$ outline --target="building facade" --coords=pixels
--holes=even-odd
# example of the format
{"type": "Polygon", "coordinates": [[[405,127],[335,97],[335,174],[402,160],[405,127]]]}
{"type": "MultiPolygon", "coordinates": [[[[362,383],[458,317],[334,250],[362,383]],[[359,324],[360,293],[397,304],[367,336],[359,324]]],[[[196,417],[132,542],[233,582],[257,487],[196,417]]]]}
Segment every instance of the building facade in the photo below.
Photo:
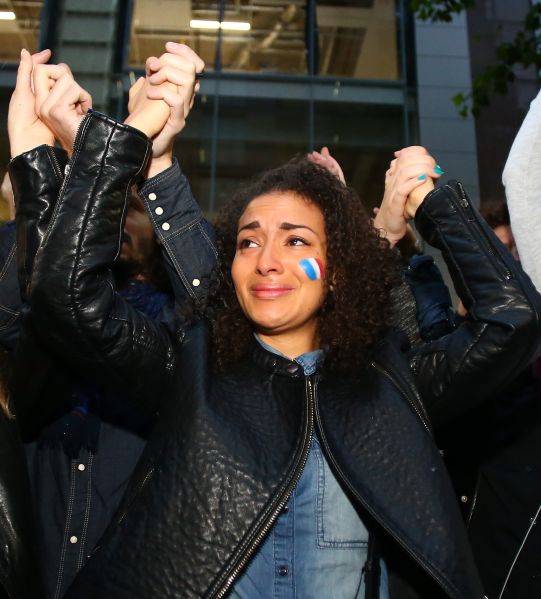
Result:
{"type": "Polygon", "coordinates": [[[464,14],[448,25],[416,22],[408,8],[408,0],[91,0],[0,0],[0,11],[11,12],[14,18],[0,21],[0,110],[3,115],[0,166],[4,170],[9,158],[5,119],[21,46],[33,50],[52,47],[54,62],[67,61],[79,82],[92,93],[95,108],[118,118],[125,117],[128,88],[143,72],[146,57],[162,54],[166,40],[182,41],[194,48],[207,63],[201,89],[187,125],[174,149],[204,210],[211,217],[241,182],[264,169],[281,164],[293,156],[327,145],[342,166],[347,179],[370,207],[378,204],[382,196],[384,174],[395,149],[420,142],[430,148],[448,175],[463,179],[477,200],[479,193],[475,121],[460,117],[450,98],[459,91],[467,92],[471,82],[471,53],[467,19],[464,14]]]}

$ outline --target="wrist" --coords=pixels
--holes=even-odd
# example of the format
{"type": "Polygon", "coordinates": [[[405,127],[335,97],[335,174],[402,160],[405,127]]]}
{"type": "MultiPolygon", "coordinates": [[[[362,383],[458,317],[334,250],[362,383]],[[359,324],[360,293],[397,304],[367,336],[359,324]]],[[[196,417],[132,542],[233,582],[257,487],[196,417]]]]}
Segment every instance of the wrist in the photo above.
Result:
{"type": "Polygon", "coordinates": [[[145,130],[147,129],[146,125],[148,124],[148,120],[144,118],[137,118],[137,116],[128,115],[124,122],[124,124],[128,125],[133,128],[138,130],[151,139],[152,136],[149,131],[145,130]]]}
{"type": "Polygon", "coordinates": [[[146,177],[148,179],[155,176],[171,167],[173,163],[172,151],[157,157],[152,157],[149,162],[147,170],[146,177]]]}
{"type": "Polygon", "coordinates": [[[402,226],[397,228],[396,225],[393,227],[389,227],[385,220],[381,215],[381,210],[373,220],[373,224],[374,228],[378,230],[380,237],[387,239],[392,246],[393,246],[404,237],[406,230],[406,222],[404,221],[402,226]]]}
{"type": "Polygon", "coordinates": [[[413,190],[410,194],[406,203],[405,210],[408,219],[414,219],[416,213],[418,208],[423,202],[428,193],[434,189],[434,183],[432,179],[428,178],[422,185],[413,190]]]}
{"type": "Polygon", "coordinates": [[[10,143],[10,153],[12,159],[16,157],[33,149],[42,145],[54,146],[55,141],[54,137],[40,138],[36,138],[26,137],[20,141],[10,143]]]}

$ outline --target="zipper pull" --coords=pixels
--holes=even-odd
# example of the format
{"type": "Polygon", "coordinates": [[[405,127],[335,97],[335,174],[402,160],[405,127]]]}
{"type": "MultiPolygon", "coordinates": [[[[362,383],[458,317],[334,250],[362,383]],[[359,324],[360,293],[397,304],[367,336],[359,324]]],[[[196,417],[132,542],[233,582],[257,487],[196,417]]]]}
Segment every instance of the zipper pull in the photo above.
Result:
{"type": "Polygon", "coordinates": [[[460,182],[457,182],[457,186],[459,187],[461,194],[460,199],[461,205],[465,208],[469,208],[469,202],[466,196],[465,190],[460,182]]]}

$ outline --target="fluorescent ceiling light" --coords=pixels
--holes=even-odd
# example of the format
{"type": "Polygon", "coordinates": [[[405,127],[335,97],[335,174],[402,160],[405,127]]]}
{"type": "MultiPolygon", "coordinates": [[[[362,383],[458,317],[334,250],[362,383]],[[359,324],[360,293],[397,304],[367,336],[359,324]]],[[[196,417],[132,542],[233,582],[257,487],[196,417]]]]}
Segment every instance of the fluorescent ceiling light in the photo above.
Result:
{"type": "Polygon", "coordinates": [[[190,27],[192,28],[211,29],[219,29],[220,27],[220,22],[218,21],[198,20],[191,20],[190,23],[190,27]]]}
{"type": "Polygon", "coordinates": [[[190,20],[190,27],[192,28],[209,29],[216,30],[221,28],[222,30],[239,31],[249,31],[251,27],[250,23],[244,22],[229,22],[225,21],[220,23],[219,21],[205,20],[190,20]]]}
{"type": "Polygon", "coordinates": [[[251,27],[250,23],[244,22],[225,22],[225,21],[221,23],[221,29],[224,30],[245,31],[249,31],[251,27]]]}
{"type": "Polygon", "coordinates": [[[11,21],[16,19],[16,16],[14,12],[10,11],[0,11],[0,20],[2,20],[11,21]]]}

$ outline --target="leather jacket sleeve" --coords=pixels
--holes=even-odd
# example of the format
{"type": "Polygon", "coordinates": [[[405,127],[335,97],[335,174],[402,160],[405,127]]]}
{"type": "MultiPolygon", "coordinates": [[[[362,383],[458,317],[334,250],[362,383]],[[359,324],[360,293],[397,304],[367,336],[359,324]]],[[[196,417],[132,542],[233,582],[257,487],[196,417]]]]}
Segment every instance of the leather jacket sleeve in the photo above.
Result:
{"type": "Polygon", "coordinates": [[[475,210],[460,183],[452,183],[432,190],[418,210],[415,219],[416,226],[426,241],[442,251],[457,292],[468,312],[468,317],[452,333],[418,348],[412,358],[411,362],[421,397],[435,427],[451,421],[460,414],[474,407],[525,368],[538,352],[541,340],[541,298],[527,276],[475,210]]]}
{"type": "Polygon", "coordinates": [[[157,238],[162,248],[162,254],[177,303],[182,303],[189,298],[196,301],[205,298],[212,270],[216,262],[217,252],[214,243],[214,229],[205,219],[193,195],[186,176],[182,173],[176,158],[172,166],[154,177],[147,180],[139,190],[139,194],[146,207],[157,238]]]}
{"type": "Polygon", "coordinates": [[[0,346],[8,351],[13,349],[19,333],[22,301],[20,295],[17,277],[15,231],[15,222],[11,221],[0,227],[0,346]]]}
{"type": "Polygon", "coordinates": [[[82,122],[75,141],[72,161],[58,200],[58,206],[36,258],[29,291],[29,302],[36,330],[52,349],[63,356],[64,360],[83,371],[85,376],[105,380],[142,399],[154,410],[162,397],[173,355],[171,334],[163,325],[152,322],[115,292],[111,266],[120,249],[127,200],[132,185],[142,173],[150,155],[151,143],[141,132],[91,110],[82,122]]]}
{"type": "Polygon", "coordinates": [[[16,221],[5,225],[0,229],[0,345],[8,350],[12,350],[19,335],[22,306],[33,263],[34,257],[53,210],[63,177],[63,168],[67,162],[67,156],[63,150],[43,145],[13,159],[9,166],[10,177],[12,182],[17,210],[16,221]]]}
{"type": "Polygon", "coordinates": [[[16,209],[17,270],[20,290],[23,302],[26,298],[27,287],[30,281],[35,256],[52,216],[55,207],[58,194],[64,178],[64,173],[68,160],[66,152],[59,148],[45,145],[41,145],[14,158],[8,166],[13,187],[16,209]]]}

